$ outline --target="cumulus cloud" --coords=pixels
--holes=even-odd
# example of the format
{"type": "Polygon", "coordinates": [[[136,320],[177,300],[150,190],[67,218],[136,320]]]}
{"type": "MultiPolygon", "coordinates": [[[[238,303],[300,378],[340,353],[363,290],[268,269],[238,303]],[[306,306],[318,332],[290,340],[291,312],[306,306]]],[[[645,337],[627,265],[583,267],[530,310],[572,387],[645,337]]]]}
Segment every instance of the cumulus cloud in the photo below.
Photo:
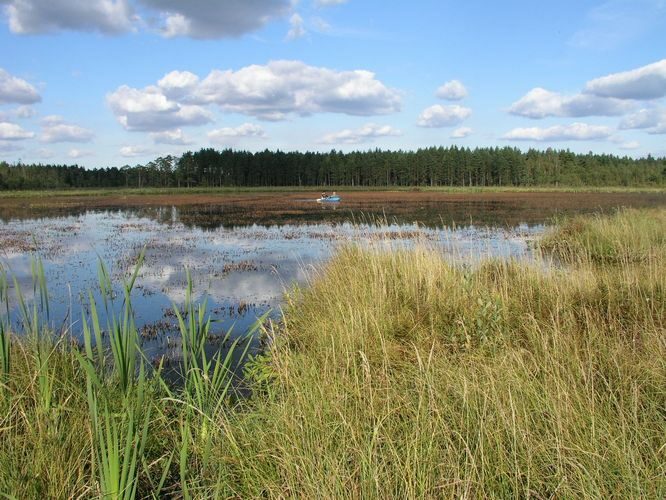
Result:
{"type": "Polygon", "coordinates": [[[274,61],[264,65],[252,65],[236,70],[214,70],[202,80],[192,73],[175,71],[167,74],[157,84],[138,89],[123,85],[107,95],[107,102],[119,122],[128,130],[150,131],[155,132],[191,125],[201,125],[213,121],[212,114],[205,106],[216,105],[223,111],[243,114],[266,120],[283,120],[292,115],[304,116],[325,112],[364,116],[385,114],[400,111],[401,95],[378,80],[373,73],[365,70],[341,71],[307,65],[299,61],[274,61]]]}
{"type": "Polygon", "coordinates": [[[77,149],[78,148],[72,148],[67,153],[69,157],[73,159],[77,159],[85,157],[94,156],[94,153],[90,151],[77,149]]]}
{"type": "Polygon", "coordinates": [[[450,138],[463,138],[467,137],[473,133],[472,129],[468,127],[461,127],[456,129],[455,129],[450,136],[450,138]]]}
{"type": "Polygon", "coordinates": [[[612,74],[589,81],[584,88],[586,92],[603,97],[611,97],[621,99],[630,99],[645,100],[654,99],[666,96],[666,58],[657,62],[632,70],[612,74]]]}
{"type": "Polygon", "coordinates": [[[186,0],[139,0],[142,4],[160,12],[164,21],[163,34],[168,37],[185,36],[196,38],[207,39],[229,37],[237,37],[260,28],[272,20],[284,17],[289,13],[292,7],[291,0],[186,0]]]}
{"type": "Polygon", "coordinates": [[[244,138],[265,138],[266,136],[265,132],[261,126],[250,123],[244,123],[236,128],[227,127],[210,131],[207,135],[211,142],[220,144],[224,144],[237,139],[244,138]]]}
{"type": "Polygon", "coordinates": [[[650,108],[645,108],[624,117],[619,124],[619,129],[647,129],[647,132],[651,134],[659,134],[666,133],[666,109],[659,107],[654,107],[650,108]]]}
{"type": "Polygon", "coordinates": [[[619,125],[619,129],[643,129],[657,126],[658,124],[662,122],[666,123],[666,109],[656,108],[645,108],[626,116],[621,121],[619,125]]]}
{"type": "Polygon", "coordinates": [[[150,133],[150,136],[156,144],[184,145],[189,145],[193,142],[184,135],[181,129],[176,129],[174,130],[166,130],[168,131],[150,133]]]}
{"type": "Polygon", "coordinates": [[[441,99],[452,100],[460,100],[464,98],[468,95],[468,92],[464,85],[458,80],[452,80],[447,82],[438,88],[436,92],[436,97],[441,99]]]}
{"type": "Polygon", "coordinates": [[[427,127],[434,128],[452,126],[457,125],[469,117],[472,113],[471,109],[457,105],[449,105],[445,106],[437,104],[427,108],[418,116],[417,125],[421,127],[427,127]]]}
{"type": "Polygon", "coordinates": [[[0,104],[32,104],[41,101],[41,97],[35,87],[26,81],[12,75],[0,67],[0,104]]]}
{"type": "Polygon", "coordinates": [[[154,27],[156,22],[160,22],[159,31],[166,37],[186,36],[194,38],[209,39],[240,36],[258,29],[271,21],[285,17],[292,9],[292,0],[84,0],[0,0],[7,5],[5,9],[11,31],[18,34],[30,34],[56,32],[65,30],[82,31],[94,31],[106,34],[117,34],[145,27],[154,27]],[[148,22],[144,22],[136,13],[140,5],[148,22]]]}
{"type": "Polygon", "coordinates": [[[336,132],[328,134],[321,138],[318,142],[324,144],[355,144],[369,142],[381,137],[400,136],[402,132],[388,125],[381,125],[370,123],[356,129],[346,129],[336,132]]]}
{"type": "Polygon", "coordinates": [[[129,146],[124,146],[120,148],[120,155],[126,158],[132,158],[147,155],[153,152],[149,149],[140,145],[127,145],[129,146]]]}
{"type": "Polygon", "coordinates": [[[158,81],[158,86],[167,97],[177,99],[186,95],[195,88],[199,81],[199,77],[191,72],[185,71],[171,71],[158,81]]]}
{"type": "Polygon", "coordinates": [[[303,37],[307,32],[304,27],[304,22],[302,17],[298,13],[294,13],[290,19],[290,28],[286,36],[287,40],[292,40],[303,37]]]}
{"type": "Polygon", "coordinates": [[[31,34],[53,32],[64,30],[87,31],[96,31],[108,34],[116,34],[131,30],[136,18],[134,11],[127,0],[5,0],[8,4],[5,8],[8,17],[10,30],[14,33],[21,34],[31,34]]]}
{"type": "Polygon", "coordinates": [[[533,127],[525,128],[515,128],[504,135],[501,139],[512,140],[539,141],[558,141],[581,140],[596,140],[609,138],[612,134],[612,130],[606,126],[591,125],[583,123],[574,123],[566,126],[559,125],[546,128],[533,127]]]}
{"type": "Polygon", "coordinates": [[[236,71],[228,70],[224,71],[214,70],[203,80],[191,96],[193,102],[218,104],[223,111],[240,113],[267,120],[283,120],[290,114],[305,115],[327,112],[364,116],[393,113],[400,110],[401,102],[399,93],[376,79],[374,73],[365,70],[337,71],[326,68],[310,66],[302,62],[281,60],[270,62],[266,65],[250,65],[236,71]]]}
{"type": "Polygon", "coordinates": [[[618,99],[601,97],[585,94],[578,94],[571,96],[567,96],[538,87],[531,90],[524,96],[512,104],[508,111],[512,114],[530,118],[539,119],[550,116],[561,117],[606,116],[617,116],[623,114],[634,108],[632,103],[618,99]]]}
{"type": "Polygon", "coordinates": [[[0,122],[0,140],[7,141],[12,141],[23,140],[31,138],[35,135],[33,132],[27,131],[21,127],[19,125],[7,122],[0,122]]]}
{"type": "Polygon", "coordinates": [[[51,143],[62,142],[88,142],[93,139],[94,134],[91,130],[72,124],[67,123],[59,116],[51,115],[42,119],[42,133],[39,139],[43,142],[51,143]]]}
{"type": "MultiPolygon", "coordinates": [[[[136,89],[123,85],[113,92],[108,94],[106,100],[117,119],[125,129],[139,131],[164,131],[187,125],[201,125],[213,121],[212,114],[201,106],[182,104],[168,98],[160,86],[150,86],[143,89],[136,89]]],[[[164,78],[160,81],[165,86],[164,78]]],[[[169,73],[165,78],[173,74],[169,73]]]]}

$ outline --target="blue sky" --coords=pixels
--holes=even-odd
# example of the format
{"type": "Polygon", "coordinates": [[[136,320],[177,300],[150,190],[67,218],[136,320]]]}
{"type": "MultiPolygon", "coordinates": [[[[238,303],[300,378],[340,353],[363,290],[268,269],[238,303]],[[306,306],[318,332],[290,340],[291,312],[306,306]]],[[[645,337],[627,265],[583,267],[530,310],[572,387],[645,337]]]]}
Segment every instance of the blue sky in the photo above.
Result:
{"type": "Polygon", "coordinates": [[[75,163],[93,167],[143,163],[160,155],[176,154],[202,147],[294,150],[412,149],[434,145],[548,147],[636,156],[666,154],[666,0],[452,2],[447,0],[403,2],[345,0],[65,0],[0,0],[0,158],[9,161],[75,163]]]}

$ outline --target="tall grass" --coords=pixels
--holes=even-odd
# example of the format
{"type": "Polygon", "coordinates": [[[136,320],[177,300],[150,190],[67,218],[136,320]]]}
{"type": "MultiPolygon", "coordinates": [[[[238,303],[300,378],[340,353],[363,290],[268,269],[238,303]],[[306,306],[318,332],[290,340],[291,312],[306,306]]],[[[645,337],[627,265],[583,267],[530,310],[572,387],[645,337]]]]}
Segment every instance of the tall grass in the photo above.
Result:
{"type": "Polygon", "coordinates": [[[138,482],[138,473],[143,455],[149,427],[150,412],[145,412],[144,422],[138,422],[133,408],[127,408],[117,416],[105,405],[101,411],[94,396],[90,401],[90,409],[92,422],[94,429],[94,439],[95,445],[94,452],[99,479],[99,493],[102,498],[107,498],[128,500],[136,497],[138,482]]]}
{"type": "Polygon", "coordinates": [[[544,271],[543,266],[490,260],[474,268],[450,266],[436,251],[426,248],[386,252],[349,247],[336,256],[307,289],[291,293],[283,330],[276,338],[269,366],[275,379],[261,402],[252,402],[248,412],[230,414],[222,442],[233,441],[218,458],[225,465],[225,494],[238,496],[369,497],[663,497],[666,493],[666,299],[666,265],[662,244],[666,226],[658,222],[664,213],[632,212],[586,221],[588,236],[569,265],[544,271]],[[601,263],[588,243],[606,238],[613,246],[642,256],[601,263]],[[634,237],[634,225],[654,230],[647,243],[634,237]]]}
{"type": "Polygon", "coordinates": [[[625,209],[611,217],[598,215],[585,217],[579,216],[564,220],[540,242],[541,247],[555,254],[567,262],[590,262],[599,264],[664,263],[666,248],[666,210],[651,210],[625,209]]]}
{"type": "MultiPolygon", "coordinates": [[[[257,497],[632,497],[664,498],[666,491],[666,268],[664,211],[628,211],[611,217],[566,220],[540,243],[543,251],[558,254],[557,266],[488,260],[474,266],[452,266],[433,248],[400,249],[347,247],[314,275],[308,287],[289,291],[283,321],[271,333],[268,351],[247,365],[245,383],[252,389],[245,399],[232,398],[234,369],[229,356],[209,356],[202,346],[214,324],[192,300],[191,283],[178,318],[183,339],[185,385],[180,389],[169,386],[156,374],[147,376],[138,350],[134,371],[123,380],[116,365],[121,358],[96,339],[105,336],[94,311],[84,319],[84,345],[79,349],[58,341],[47,348],[52,400],[48,420],[39,411],[38,348],[24,337],[7,336],[11,357],[0,419],[0,490],[19,498],[54,497],[154,498],[257,497]]],[[[132,307],[128,291],[117,323],[131,325],[123,316],[132,307]]],[[[33,328],[34,307],[26,302],[26,332],[33,328]]],[[[114,298],[110,280],[102,278],[103,297],[114,298]]],[[[247,346],[239,341],[234,347],[243,353],[247,346]]]]}

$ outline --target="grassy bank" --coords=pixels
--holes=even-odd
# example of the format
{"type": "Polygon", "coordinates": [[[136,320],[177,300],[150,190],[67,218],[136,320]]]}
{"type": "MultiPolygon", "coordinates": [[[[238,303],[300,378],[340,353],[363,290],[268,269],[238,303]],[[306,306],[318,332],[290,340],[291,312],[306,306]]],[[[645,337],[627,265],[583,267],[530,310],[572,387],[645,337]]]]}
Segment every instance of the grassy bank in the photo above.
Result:
{"type": "MultiPolygon", "coordinates": [[[[170,494],[179,497],[381,497],[526,496],[665,497],[666,488],[666,228],[664,210],[624,211],[610,217],[578,218],[565,221],[542,241],[543,252],[557,256],[563,267],[546,270],[541,264],[489,261],[475,268],[453,267],[430,248],[396,251],[347,247],[313,277],[310,287],[289,292],[284,320],[267,355],[249,365],[254,397],[240,401],[230,397],[225,373],[216,378],[203,377],[197,351],[191,351],[189,378],[183,390],[172,391],[157,379],[127,379],[116,355],[74,349],[64,340],[57,344],[36,338],[21,342],[3,332],[10,358],[0,390],[0,490],[21,498],[40,496],[93,496],[112,491],[142,497],[170,494]]],[[[193,350],[205,330],[206,320],[192,309],[181,326],[193,350]]],[[[131,341],[136,333],[129,324],[119,337],[131,341]]]]}

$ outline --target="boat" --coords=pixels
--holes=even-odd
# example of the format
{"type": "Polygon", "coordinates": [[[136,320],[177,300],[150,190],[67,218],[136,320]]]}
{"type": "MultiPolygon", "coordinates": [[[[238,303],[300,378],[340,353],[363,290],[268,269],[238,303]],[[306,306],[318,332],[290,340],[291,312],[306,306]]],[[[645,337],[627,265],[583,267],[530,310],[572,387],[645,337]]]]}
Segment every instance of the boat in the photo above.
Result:
{"type": "Polygon", "coordinates": [[[330,195],[328,196],[322,197],[317,199],[316,201],[319,202],[340,202],[342,198],[338,195],[330,195]]]}

